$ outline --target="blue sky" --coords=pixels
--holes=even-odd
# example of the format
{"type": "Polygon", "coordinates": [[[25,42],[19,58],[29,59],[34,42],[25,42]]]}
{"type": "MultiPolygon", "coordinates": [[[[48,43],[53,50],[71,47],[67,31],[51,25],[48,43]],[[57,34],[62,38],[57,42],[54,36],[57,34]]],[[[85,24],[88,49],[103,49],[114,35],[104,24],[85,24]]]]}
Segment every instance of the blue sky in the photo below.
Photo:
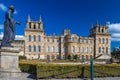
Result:
{"type": "Polygon", "coordinates": [[[29,16],[30,14],[32,20],[35,21],[39,20],[39,17],[42,16],[42,18],[44,25],[44,29],[48,35],[51,35],[55,33],[57,35],[61,35],[64,28],[65,29],[71,29],[71,32],[76,34],[80,36],[88,36],[89,34],[89,30],[91,27],[91,25],[95,25],[96,21],[98,20],[101,25],[105,25],[106,22],[109,22],[109,30],[112,35],[112,39],[111,47],[119,46],[120,44],[120,22],[120,0],[0,0],[0,33],[2,36],[3,32],[4,14],[7,9],[10,5],[14,5],[16,10],[14,17],[16,20],[21,22],[21,24],[20,26],[16,26],[16,35],[20,38],[22,38],[22,35],[24,35],[24,30],[26,27],[26,21],[29,13],[29,16]]]}

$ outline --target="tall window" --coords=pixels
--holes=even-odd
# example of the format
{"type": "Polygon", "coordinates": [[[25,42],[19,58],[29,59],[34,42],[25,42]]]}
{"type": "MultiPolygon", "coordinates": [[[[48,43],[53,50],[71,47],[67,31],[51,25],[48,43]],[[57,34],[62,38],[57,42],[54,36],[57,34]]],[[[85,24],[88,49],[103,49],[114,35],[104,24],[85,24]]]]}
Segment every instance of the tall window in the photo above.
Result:
{"type": "Polygon", "coordinates": [[[34,41],[36,41],[36,36],[34,34],[33,38],[34,36],[34,41]]]}
{"type": "Polygon", "coordinates": [[[84,44],[84,40],[82,40],[83,45],[84,44]]]}
{"type": "Polygon", "coordinates": [[[104,38],[102,38],[102,44],[104,44],[104,38]]]}
{"type": "Polygon", "coordinates": [[[41,36],[39,34],[38,39],[39,43],[41,40],[41,36]]]}
{"type": "Polygon", "coordinates": [[[75,51],[75,47],[73,45],[71,51],[72,49],[72,53],[76,52],[75,51]]]}
{"type": "Polygon", "coordinates": [[[86,40],[86,44],[88,44],[88,40],[86,40]]]}
{"type": "Polygon", "coordinates": [[[36,52],[36,46],[34,45],[33,51],[36,52]]]}
{"type": "Polygon", "coordinates": [[[88,55],[86,55],[86,60],[88,60],[88,55]]]}
{"type": "Polygon", "coordinates": [[[71,41],[74,42],[74,38],[72,36],[71,41]]]}
{"type": "Polygon", "coordinates": [[[90,47],[90,53],[92,53],[92,47],[90,47]]]}
{"type": "Polygon", "coordinates": [[[98,41],[100,45],[101,42],[101,39],[99,37],[98,41]]]}
{"type": "Polygon", "coordinates": [[[31,52],[31,46],[30,44],[28,48],[29,52],[31,52]]]}
{"type": "Polygon", "coordinates": [[[29,41],[31,41],[31,35],[29,35],[29,41]]]}
{"type": "Polygon", "coordinates": [[[101,52],[101,48],[100,46],[98,51],[99,51],[100,54],[101,52]]]}
{"type": "Polygon", "coordinates": [[[50,50],[50,46],[47,47],[47,51],[49,54],[50,50]]]}
{"type": "Polygon", "coordinates": [[[80,53],[80,47],[78,47],[78,53],[80,53]]]}
{"type": "Polygon", "coordinates": [[[106,44],[108,44],[108,37],[106,40],[106,44]]]}
{"type": "Polygon", "coordinates": [[[84,55],[82,55],[82,61],[84,61],[84,55]]]}
{"type": "Polygon", "coordinates": [[[92,59],[92,55],[90,55],[90,59],[92,59]]]}
{"type": "Polygon", "coordinates": [[[55,58],[53,54],[52,57],[53,60],[55,58]]]}
{"type": "Polygon", "coordinates": [[[54,42],[54,39],[52,39],[52,42],[54,42]]]}
{"type": "Polygon", "coordinates": [[[54,50],[54,46],[52,46],[52,53],[54,53],[55,49],[54,50]]]}
{"type": "Polygon", "coordinates": [[[102,48],[102,53],[104,53],[104,48],[102,48]]]}
{"type": "Polygon", "coordinates": [[[58,54],[59,50],[59,46],[56,47],[56,51],[58,54]]]}
{"type": "Polygon", "coordinates": [[[106,47],[106,54],[108,54],[108,47],[106,47]]]}
{"type": "Polygon", "coordinates": [[[84,47],[82,47],[82,53],[84,53],[84,47]]]}
{"type": "Polygon", "coordinates": [[[86,47],[86,53],[88,53],[88,47],[86,47]]]}
{"type": "Polygon", "coordinates": [[[41,46],[38,46],[38,52],[41,52],[41,46]]]}
{"type": "Polygon", "coordinates": [[[90,44],[92,44],[92,40],[90,40],[90,44]]]}
{"type": "Polygon", "coordinates": [[[57,42],[59,42],[59,39],[57,39],[57,42]]]}
{"type": "Polygon", "coordinates": [[[78,43],[80,43],[80,39],[78,39],[78,43]]]}

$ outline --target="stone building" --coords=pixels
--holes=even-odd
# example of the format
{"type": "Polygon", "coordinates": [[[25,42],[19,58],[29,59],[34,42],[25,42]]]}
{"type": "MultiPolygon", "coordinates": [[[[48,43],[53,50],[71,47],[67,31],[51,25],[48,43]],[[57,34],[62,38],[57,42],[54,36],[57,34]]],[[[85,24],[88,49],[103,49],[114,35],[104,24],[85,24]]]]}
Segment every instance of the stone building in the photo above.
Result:
{"type": "Polygon", "coordinates": [[[103,59],[107,59],[111,57],[110,53],[111,35],[108,31],[108,27],[107,25],[103,26],[100,26],[98,23],[90,29],[90,33],[89,37],[82,37],[71,33],[70,30],[64,30],[62,35],[60,36],[47,36],[44,30],[43,23],[41,18],[41,16],[39,21],[33,21],[29,18],[31,17],[29,15],[28,18],[26,25],[25,34],[25,56],[29,59],[49,59],[53,60],[58,59],[66,59],[70,54],[72,59],[74,58],[74,55],[77,55],[79,59],[84,60],[88,60],[97,56],[101,54],[104,54],[100,57],[98,58],[103,59]]]}

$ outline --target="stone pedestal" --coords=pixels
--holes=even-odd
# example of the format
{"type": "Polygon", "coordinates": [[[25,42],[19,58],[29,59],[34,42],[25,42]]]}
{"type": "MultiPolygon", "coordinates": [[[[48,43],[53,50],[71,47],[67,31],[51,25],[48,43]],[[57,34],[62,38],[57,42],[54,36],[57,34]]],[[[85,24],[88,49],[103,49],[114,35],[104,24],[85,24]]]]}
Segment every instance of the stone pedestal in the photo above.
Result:
{"type": "Polygon", "coordinates": [[[1,47],[0,50],[0,78],[5,77],[16,77],[20,76],[21,72],[19,68],[19,58],[18,54],[20,51],[20,49],[8,47],[1,47]]]}

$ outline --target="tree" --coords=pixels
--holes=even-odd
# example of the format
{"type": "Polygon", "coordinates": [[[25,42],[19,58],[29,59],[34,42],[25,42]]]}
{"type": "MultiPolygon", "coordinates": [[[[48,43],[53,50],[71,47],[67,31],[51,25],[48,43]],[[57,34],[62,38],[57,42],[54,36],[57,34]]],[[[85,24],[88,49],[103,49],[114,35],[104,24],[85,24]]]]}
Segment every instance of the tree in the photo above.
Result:
{"type": "Polygon", "coordinates": [[[68,59],[71,60],[71,55],[68,55],[68,59]]]}
{"type": "Polygon", "coordinates": [[[78,60],[78,55],[74,55],[74,59],[77,60],[78,60]]]}

